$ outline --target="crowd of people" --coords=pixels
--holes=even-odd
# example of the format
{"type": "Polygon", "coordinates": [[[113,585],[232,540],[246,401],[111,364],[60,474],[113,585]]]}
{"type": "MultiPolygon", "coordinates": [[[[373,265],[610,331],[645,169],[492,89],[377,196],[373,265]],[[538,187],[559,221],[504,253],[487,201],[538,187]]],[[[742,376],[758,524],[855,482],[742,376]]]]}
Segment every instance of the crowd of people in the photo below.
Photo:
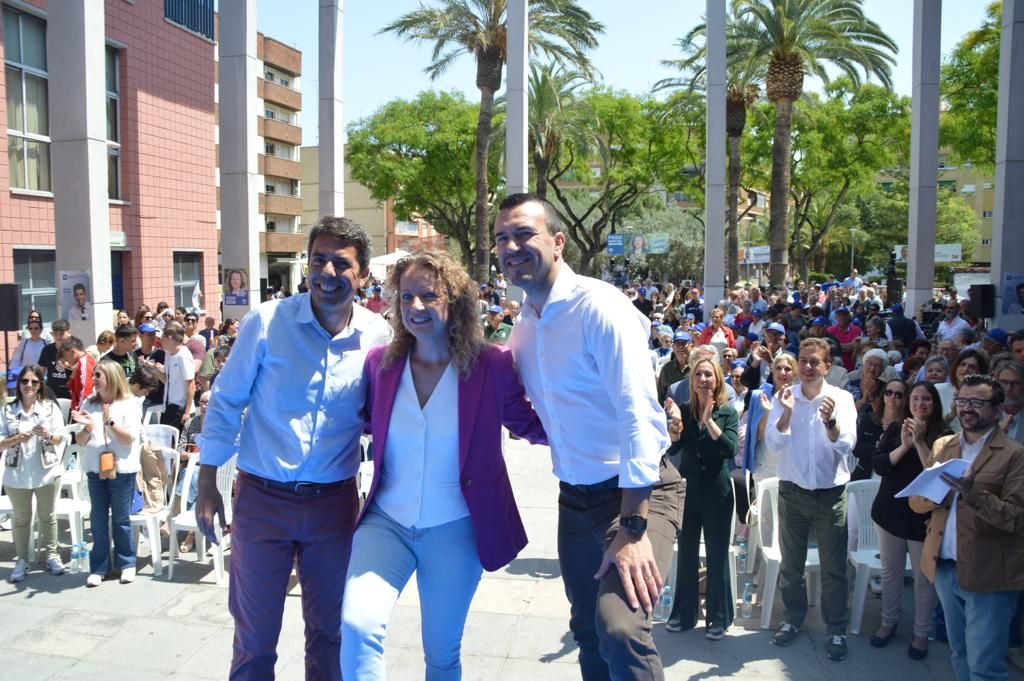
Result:
{"type": "Polygon", "coordinates": [[[216,470],[236,456],[238,477],[232,500],[230,609],[236,623],[231,678],[265,678],[274,666],[288,580],[295,565],[302,588],[307,674],[313,678],[383,679],[387,624],[397,598],[415,572],[419,587],[427,678],[460,679],[462,631],[481,574],[507,566],[528,542],[505,466],[501,432],[549,445],[558,487],[558,554],[583,678],[662,679],[664,675],[652,635],[653,612],[668,585],[675,596],[665,627],[674,633],[702,626],[706,639],[722,640],[736,617],[729,550],[754,520],[778,526],[783,614],[771,642],[785,647],[801,634],[808,608],[804,576],[808,545],[818,547],[828,658],[845,659],[848,612],[847,556],[859,533],[845,488],[850,480],[880,480],[871,510],[880,544],[882,619],[870,645],[883,648],[896,638],[907,556],[914,570],[914,626],[906,654],[924,659],[940,613],[957,678],[1005,678],[1007,655],[1020,646],[1024,548],[1024,332],[987,328],[951,290],[936,293],[934,323],[924,325],[853,270],[848,277],[772,290],[739,286],[709,306],[700,287],[646,279],[619,287],[574,273],[562,256],[565,240],[556,211],[535,195],[517,193],[501,202],[493,231],[501,273],[479,285],[448,255],[420,252],[398,262],[384,282],[369,278],[370,243],[364,228],[345,218],[324,218],[311,230],[304,292],[263,302],[242,320],[217,320],[180,307],[119,311],[113,328],[88,347],[56,319],[48,332],[35,312],[14,355],[13,403],[2,411],[0,448],[8,452],[4,484],[14,498],[17,562],[11,581],[25,579],[29,508],[34,494],[50,572],[62,573],[54,522],[46,513],[59,489],[53,459],[65,443],[51,400],[67,398],[93,503],[89,587],[116,573],[127,583],[135,577],[135,552],[127,520],[141,451],[140,428],[146,409],[182,431],[180,446],[199,459],[194,491],[178,490],[195,508],[200,531],[214,543],[226,521],[216,470]],[[972,462],[963,476],[944,476],[950,494],[939,502],[898,494],[928,467],[953,457],[972,462]],[[363,432],[372,434],[373,479],[362,505],[355,484],[363,432]],[[778,479],[777,518],[755,505],[757,484],[778,479]],[[664,584],[677,545],[676,583],[664,584]],[[705,549],[706,579],[700,579],[701,543],[705,549]]]}

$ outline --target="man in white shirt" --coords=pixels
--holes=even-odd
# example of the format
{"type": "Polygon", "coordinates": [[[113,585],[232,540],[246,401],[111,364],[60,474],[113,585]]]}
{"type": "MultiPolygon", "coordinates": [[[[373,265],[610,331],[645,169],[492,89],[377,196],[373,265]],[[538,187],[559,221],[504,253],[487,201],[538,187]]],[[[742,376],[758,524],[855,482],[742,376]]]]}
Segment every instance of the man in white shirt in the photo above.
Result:
{"type": "Polygon", "coordinates": [[[864,283],[860,277],[857,269],[852,269],[850,274],[842,283],[842,287],[849,290],[851,293],[856,294],[864,283]]]}
{"type": "Polygon", "coordinates": [[[195,361],[190,351],[185,347],[186,333],[185,328],[182,324],[173,321],[166,324],[162,333],[162,344],[165,352],[164,373],[165,388],[164,393],[165,407],[159,422],[181,429],[190,417],[195,393],[195,361]]]}
{"type": "Polygon", "coordinates": [[[945,318],[939,322],[934,338],[940,342],[946,340],[956,340],[963,330],[970,330],[970,326],[963,318],[959,316],[960,310],[959,304],[955,302],[950,302],[946,304],[945,314],[945,318]]]}
{"type": "Polygon", "coordinates": [[[87,292],[85,286],[81,283],[76,283],[73,287],[73,291],[74,303],[68,311],[68,317],[70,320],[89,321],[92,317],[92,308],[91,304],[87,299],[87,292]]]}
{"type": "Polygon", "coordinates": [[[565,590],[571,605],[570,627],[579,648],[579,661],[584,681],[627,680],[661,681],[665,674],[651,634],[653,608],[669,570],[673,547],[681,522],[683,483],[676,469],[662,458],[669,444],[665,415],[658,402],[647,353],[648,320],[612,285],[575,274],[562,259],[565,237],[555,208],[534,194],[513,194],[501,202],[495,225],[495,244],[499,262],[509,282],[526,290],[521,314],[508,341],[527,392],[548,433],[555,475],[560,479],[558,549],[565,590]]]}
{"type": "Polygon", "coordinates": [[[846,562],[848,541],[845,486],[850,478],[847,460],[856,442],[856,410],[851,393],[826,383],[825,378],[832,364],[830,346],[821,338],[808,338],[801,342],[798,361],[799,385],[783,390],[774,401],[765,432],[766,446],[779,453],[779,533],[782,561],[780,577],[785,619],[774,635],[773,642],[781,647],[790,644],[796,637],[806,615],[807,601],[804,577],[809,531],[814,528],[821,564],[822,594],[822,615],[828,629],[827,655],[832,661],[845,659],[847,652],[845,631],[848,622],[846,562]]]}

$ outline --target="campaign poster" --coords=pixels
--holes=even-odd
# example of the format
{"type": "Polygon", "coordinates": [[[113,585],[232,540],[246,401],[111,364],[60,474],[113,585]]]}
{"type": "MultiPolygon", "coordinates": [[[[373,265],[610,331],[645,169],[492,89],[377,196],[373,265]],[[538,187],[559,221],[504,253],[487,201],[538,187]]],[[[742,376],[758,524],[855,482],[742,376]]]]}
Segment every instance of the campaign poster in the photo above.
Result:
{"type": "Polygon", "coordinates": [[[625,253],[624,246],[624,234],[619,233],[608,234],[607,241],[607,253],[610,255],[622,255],[625,253]]]}
{"type": "Polygon", "coordinates": [[[222,286],[224,294],[223,299],[224,305],[235,306],[249,306],[249,280],[246,268],[236,268],[234,269],[224,269],[222,286]]]}
{"type": "Polygon", "coordinates": [[[1019,315],[1024,314],[1024,273],[1012,273],[1008,272],[1003,274],[1002,285],[1003,314],[1012,314],[1019,315]]]}
{"type": "Polygon", "coordinates": [[[669,237],[667,233],[651,233],[646,235],[649,254],[663,254],[668,253],[669,247],[669,237]]]}
{"type": "Polygon", "coordinates": [[[59,271],[58,303],[62,319],[69,321],[89,321],[93,318],[92,293],[89,274],[81,271],[59,271]]]}
{"type": "MultiPolygon", "coordinates": [[[[936,244],[934,248],[934,262],[939,263],[951,263],[962,262],[962,243],[953,243],[951,244],[936,244]]],[[[905,244],[898,244],[894,247],[894,251],[897,263],[907,262],[909,258],[909,246],[905,244]]]]}

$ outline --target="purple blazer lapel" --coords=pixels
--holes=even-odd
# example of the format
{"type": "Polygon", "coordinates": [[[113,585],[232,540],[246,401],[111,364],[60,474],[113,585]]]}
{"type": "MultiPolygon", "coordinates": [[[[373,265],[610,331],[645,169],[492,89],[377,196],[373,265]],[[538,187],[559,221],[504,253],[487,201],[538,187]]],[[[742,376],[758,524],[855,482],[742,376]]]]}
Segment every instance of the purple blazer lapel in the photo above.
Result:
{"type": "Polygon", "coordinates": [[[458,384],[458,418],[459,470],[461,475],[467,460],[469,447],[477,416],[486,370],[486,358],[482,353],[476,366],[470,375],[458,384]]]}
{"type": "Polygon", "coordinates": [[[399,384],[408,358],[404,357],[395,360],[389,367],[379,369],[379,382],[375,390],[372,419],[374,465],[379,470],[382,464],[383,455],[388,429],[399,384]]]}

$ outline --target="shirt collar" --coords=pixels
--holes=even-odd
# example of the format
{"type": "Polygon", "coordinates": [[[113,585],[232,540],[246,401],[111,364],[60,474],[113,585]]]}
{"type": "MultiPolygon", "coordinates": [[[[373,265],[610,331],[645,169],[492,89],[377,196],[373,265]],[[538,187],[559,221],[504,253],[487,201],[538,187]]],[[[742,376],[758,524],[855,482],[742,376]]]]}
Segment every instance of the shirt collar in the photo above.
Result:
{"type": "MultiPolygon", "coordinates": [[[[577,275],[563,259],[560,265],[558,274],[549,292],[545,303],[545,307],[553,303],[569,299],[576,287],[577,275]]],[[[527,311],[534,317],[539,318],[542,311],[537,311],[527,295],[522,307],[522,311],[527,311]]]]}
{"type": "Polygon", "coordinates": [[[312,310],[310,294],[306,293],[295,296],[299,298],[299,308],[296,314],[297,323],[313,324],[325,334],[334,338],[345,338],[357,331],[361,331],[366,329],[371,318],[376,315],[353,301],[352,308],[352,314],[348,324],[337,336],[332,336],[330,332],[322,327],[312,310]]]}
{"type": "Polygon", "coordinates": [[[962,430],[959,436],[961,450],[974,448],[973,449],[978,451],[985,446],[995,430],[996,426],[995,425],[987,431],[984,435],[973,443],[968,443],[964,437],[964,433],[962,430]]]}

